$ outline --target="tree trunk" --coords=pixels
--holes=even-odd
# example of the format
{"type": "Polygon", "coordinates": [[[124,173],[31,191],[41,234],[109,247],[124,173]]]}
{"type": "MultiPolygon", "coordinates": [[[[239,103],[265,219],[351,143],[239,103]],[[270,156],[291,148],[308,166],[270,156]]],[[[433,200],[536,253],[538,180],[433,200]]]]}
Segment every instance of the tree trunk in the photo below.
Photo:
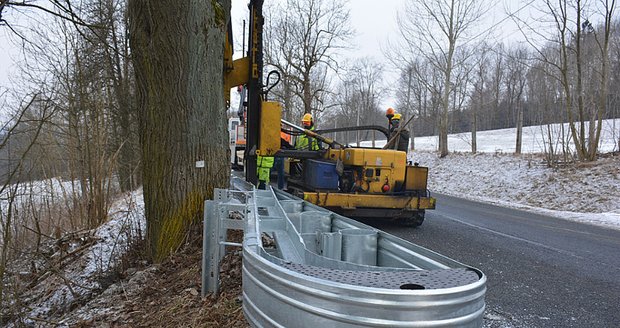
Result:
{"type": "MultiPolygon", "coordinates": [[[[415,116],[414,115],[414,111],[411,107],[411,100],[410,102],[411,95],[412,69],[410,66],[408,69],[407,97],[406,102],[407,111],[411,117],[415,116]]],[[[415,139],[414,126],[413,121],[410,128],[410,137],[411,135],[410,144],[410,150],[414,152],[415,146],[415,139]]]]}
{"type": "Polygon", "coordinates": [[[517,154],[521,154],[522,150],[522,141],[523,119],[523,104],[518,99],[517,104],[517,112],[516,133],[516,142],[515,153],[517,154]]]}
{"type": "MultiPolygon", "coordinates": [[[[471,126],[471,135],[472,141],[471,146],[471,150],[473,154],[477,153],[477,125],[478,127],[477,118],[477,108],[476,106],[472,106],[472,110],[471,114],[472,116],[471,121],[472,119],[471,126]]],[[[482,94],[481,93],[480,98],[481,96],[480,103],[482,103],[482,94]]]]}
{"type": "Polygon", "coordinates": [[[230,168],[227,153],[227,128],[223,89],[223,53],[224,37],[230,10],[230,0],[157,2],[142,0],[129,0],[128,7],[130,24],[130,40],[136,77],[139,118],[140,122],[139,131],[142,151],[145,212],[147,220],[147,237],[153,259],[159,262],[179,246],[190,223],[199,221],[202,217],[203,200],[213,197],[213,188],[227,188],[230,168]]]}
{"type": "Polygon", "coordinates": [[[304,113],[312,113],[312,94],[310,78],[309,74],[304,74],[303,87],[303,97],[304,113]]]}
{"type": "Polygon", "coordinates": [[[449,106],[451,86],[452,60],[453,55],[454,51],[454,43],[450,42],[450,48],[448,53],[447,66],[444,73],[445,75],[443,95],[441,105],[441,110],[439,124],[439,147],[440,157],[444,157],[448,155],[449,152],[448,147],[448,132],[449,106]]]}

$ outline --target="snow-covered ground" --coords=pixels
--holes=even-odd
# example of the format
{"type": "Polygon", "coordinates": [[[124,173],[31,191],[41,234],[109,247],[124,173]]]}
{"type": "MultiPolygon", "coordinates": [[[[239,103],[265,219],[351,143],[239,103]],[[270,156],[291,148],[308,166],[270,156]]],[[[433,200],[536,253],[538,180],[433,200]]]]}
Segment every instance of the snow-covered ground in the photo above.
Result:
{"type": "MultiPolygon", "coordinates": [[[[564,134],[564,140],[568,140],[569,126],[566,124],[553,124],[549,126],[531,126],[523,128],[523,132],[522,153],[543,153],[545,144],[548,144],[548,131],[551,131],[553,147],[561,147],[562,143],[562,131],[564,134]]],[[[493,152],[514,153],[516,146],[516,128],[481,131],[477,132],[477,152],[493,152]]],[[[605,153],[619,150],[620,134],[620,119],[603,120],[598,152],[605,153]]],[[[471,132],[448,135],[448,150],[463,152],[471,151],[471,132]]],[[[438,136],[415,137],[415,147],[418,150],[435,151],[438,149],[438,136]]],[[[586,123],[586,132],[589,125],[586,123]]],[[[568,145],[572,145],[571,141],[568,145]]]]}
{"type": "Polygon", "coordinates": [[[466,153],[452,153],[441,159],[436,152],[413,152],[413,161],[429,167],[429,189],[439,193],[532,211],[561,218],[620,229],[620,156],[604,158],[592,163],[577,164],[558,169],[551,169],[544,165],[542,156],[531,154],[517,156],[509,154],[481,153],[476,154],[466,153]]]}
{"type": "Polygon", "coordinates": [[[46,261],[31,264],[37,267],[35,271],[46,272],[37,279],[37,284],[22,295],[20,301],[28,305],[33,309],[26,314],[26,322],[33,324],[40,318],[57,317],[68,311],[75,305],[83,302],[107,287],[105,281],[122,257],[127,251],[130,243],[144,234],[146,225],[144,213],[144,205],[142,189],[126,194],[114,203],[109,210],[109,220],[98,228],[91,231],[85,231],[66,235],[57,241],[54,247],[55,253],[46,261]],[[50,268],[49,265],[61,267],[62,270],[50,268]]]}

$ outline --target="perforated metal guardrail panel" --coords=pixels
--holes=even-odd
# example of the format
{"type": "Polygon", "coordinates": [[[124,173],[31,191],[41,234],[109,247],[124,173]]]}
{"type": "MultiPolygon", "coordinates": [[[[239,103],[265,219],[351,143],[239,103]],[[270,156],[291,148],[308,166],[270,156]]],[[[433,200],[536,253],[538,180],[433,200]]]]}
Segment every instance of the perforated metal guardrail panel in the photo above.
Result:
{"type": "Polygon", "coordinates": [[[396,289],[436,289],[457,287],[466,285],[477,282],[480,278],[476,272],[468,268],[460,268],[440,270],[395,271],[391,272],[387,271],[360,271],[329,269],[315,266],[299,264],[285,264],[284,267],[293,271],[316,278],[334,282],[352,285],[377,288],[396,289]]]}

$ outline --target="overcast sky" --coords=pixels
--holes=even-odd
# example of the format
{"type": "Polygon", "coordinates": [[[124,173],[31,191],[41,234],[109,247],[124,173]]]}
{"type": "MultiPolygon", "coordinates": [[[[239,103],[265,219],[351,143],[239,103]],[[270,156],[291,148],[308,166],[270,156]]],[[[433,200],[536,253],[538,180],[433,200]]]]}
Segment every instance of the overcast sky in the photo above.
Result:
{"type": "MultiPolygon", "coordinates": [[[[350,58],[371,57],[379,61],[385,61],[383,52],[387,47],[387,38],[395,40],[397,28],[396,19],[398,11],[403,9],[408,1],[402,0],[350,0],[349,5],[351,9],[351,23],[357,34],[352,41],[354,48],[344,55],[350,58]]],[[[498,39],[518,41],[522,39],[519,32],[510,19],[506,19],[506,8],[513,11],[533,1],[515,0],[503,0],[501,1],[491,1],[493,7],[487,20],[480,23],[493,29],[498,34],[498,39]]],[[[10,31],[5,27],[0,27],[0,86],[9,87],[9,75],[15,72],[14,68],[19,59],[19,46],[9,42],[7,36],[10,31]]],[[[248,18],[247,0],[232,0],[232,18],[235,37],[240,37],[240,32],[242,28],[242,20],[248,18]]],[[[5,19],[11,21],[15,19],[13,11],[5,12],[5,19]]],[[[391,105],[392,99],[387,96],[382,105],[387,107],[391,105]]],[[[391,79],[395,75],[388,72],[385,79],[391,79]]],[[[391,68],[386,64],[386,70],[391,68]]]]}

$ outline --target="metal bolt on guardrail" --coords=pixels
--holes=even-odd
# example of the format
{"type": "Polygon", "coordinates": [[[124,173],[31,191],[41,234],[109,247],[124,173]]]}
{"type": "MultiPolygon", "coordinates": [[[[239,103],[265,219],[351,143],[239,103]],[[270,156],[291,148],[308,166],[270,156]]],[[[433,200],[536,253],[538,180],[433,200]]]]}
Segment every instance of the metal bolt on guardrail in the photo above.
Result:
{"type": "Polygon", "coordinates": [[[218,291],[219,261],[222,257],[225,245],[236,245],[225,240],[227,229],[243,229],[243,309],[248,322],[254,327],[307,327],[310,322],[313,326],[340,327],[480,327],[485,306],[486,277],[482,272],[424,248],[358,222],[331,212],[277,190],[255,190],[239,181],[234,183],[247,191],[217,190],[215,200],[205,202],[205,230],[203,262],[203,294],[218,291]],[[242,214],[244,220],[233,220],[228,217],[234,212],[242,214]]]}

